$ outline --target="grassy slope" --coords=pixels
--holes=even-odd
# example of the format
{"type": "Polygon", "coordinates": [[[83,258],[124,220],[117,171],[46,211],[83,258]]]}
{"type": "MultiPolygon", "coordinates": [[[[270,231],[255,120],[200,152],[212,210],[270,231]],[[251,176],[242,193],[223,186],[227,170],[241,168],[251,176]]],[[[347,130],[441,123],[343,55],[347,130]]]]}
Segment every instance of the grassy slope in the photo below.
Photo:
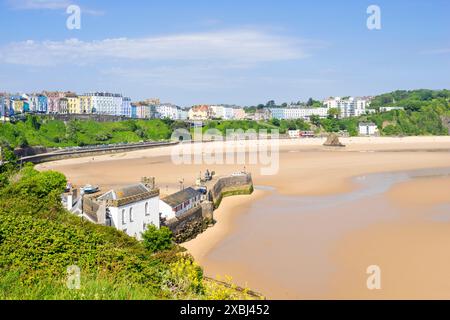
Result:
{"type": "Polygon", "coordinates": [[[26,167],[19,173],[2,173],[8,176],[9,183],[0,188],[0,299],[217,299],[249,298],[246,292],[241,292],[204,280],[202,269],[180,247],[176,246],[169,250],[152,254],[139,242],[114,228],[96,225],[82,220],[65,211],[61,206],[59,196],[65,183],[65,177],[55,172],[40,173],[30,167],[26,167]],[[67,287],[67,266],[76,265],[81,269],[81,290],[72,290],[67,287]]]}

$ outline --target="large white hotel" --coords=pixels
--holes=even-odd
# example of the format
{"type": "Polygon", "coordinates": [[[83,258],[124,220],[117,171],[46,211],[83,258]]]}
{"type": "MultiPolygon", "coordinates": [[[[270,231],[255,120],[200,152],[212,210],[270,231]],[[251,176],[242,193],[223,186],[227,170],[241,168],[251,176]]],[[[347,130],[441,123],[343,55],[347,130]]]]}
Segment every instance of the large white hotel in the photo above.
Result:
{"type": "Polygon", "coordinates": [[[292,105],[291,107],[285,108],[272,108],[270,109],[272,117],[280,120],[285,119],[283,120],[300,119],[309,120],[313,116],[318,116],[322,118],[327,117],[328,113],[328,108],[323,107],[319,108],[313,108],[299,107],[292,105]]]}
{"type": "Polygon", "coordinates": [[[340,114],[339,113],[340,118],[357,117],[366,114],[368,110],[366,109],[370,103],[370,98],[356,98],[352,97],[346,98],[334,97],[336,98],[329,98],[323,102],[323,107],[315,108],[292,105],[286,108],[270,108],[272,118],[288,120],[299,119],[309,120],[313,116],[317,116],[321,118],[327,118],[330,109],[334,108],[339,110],[340,114]]]}
{"type": "Polygon", "coordinates": [[[330,98],[324,101],[324,104],[328,109],[335,108],[340,110],[340,117],[345,118],[359,116],[366,114],[366,109],[370,104],[370,97],[364,98],[358,98],[350,97],[345,99],[340,97],[336,97],[334,98],[330,98]]]}
{"type": "Polygon", "coordinates": [[[130,107],[131,99],[124,97],[120,94],[101,92],[95,92],[93,93],[86,93],[84,96],[90,97],[91,108],[90,108],[93,112],[98,114],[115,115],[131,116],[131,105],[130,107]]]}

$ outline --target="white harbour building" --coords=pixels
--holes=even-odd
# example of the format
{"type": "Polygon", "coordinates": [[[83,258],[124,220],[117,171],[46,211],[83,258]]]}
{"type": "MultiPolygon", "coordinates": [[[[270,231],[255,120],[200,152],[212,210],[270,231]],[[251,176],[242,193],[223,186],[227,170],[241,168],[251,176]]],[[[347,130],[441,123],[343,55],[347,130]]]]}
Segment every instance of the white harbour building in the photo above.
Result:
{"type": "Polygon", "coordinates": [[[185,189],[159,200],[160,217],[169,220],[173,218],[178,217],[182,215],[188,211],[200,205],[202,198],[202,194],[198,191],[191,187],[185,189]]]}
{"type": "Polygon", "coordinates": [[[92,222],[111,226],[125,233],[138,239],[142,239],[142,234],[147,228],[151,224],[159,228],[160,226],[159,203],[159,190],[142,183],[131,185],[121,188],[113,189],[95,199],[91,204],[95,209],[91,211],[85,208],[90,205],[84,206],[85,212],[83,216],[91,218],[92,222]]]}

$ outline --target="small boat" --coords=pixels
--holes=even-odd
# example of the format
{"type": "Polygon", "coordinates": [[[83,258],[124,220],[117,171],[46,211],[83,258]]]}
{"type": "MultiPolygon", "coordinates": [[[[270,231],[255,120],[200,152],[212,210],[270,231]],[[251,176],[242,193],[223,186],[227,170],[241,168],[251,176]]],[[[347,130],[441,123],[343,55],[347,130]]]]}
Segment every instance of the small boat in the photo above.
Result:
{"type": "Polygon", "coordinates": [[[85,194],[91,194],[95,193],[99,191],[99,187],[98,186],[86,185],[81,189],[83,190],[85,194]]]}

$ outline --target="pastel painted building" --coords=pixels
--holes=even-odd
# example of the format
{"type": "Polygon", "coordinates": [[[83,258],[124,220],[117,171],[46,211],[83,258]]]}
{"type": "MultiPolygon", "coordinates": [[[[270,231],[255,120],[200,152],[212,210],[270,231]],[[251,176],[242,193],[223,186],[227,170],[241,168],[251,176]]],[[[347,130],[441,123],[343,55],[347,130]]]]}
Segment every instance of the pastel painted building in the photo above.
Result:
{"type": "Polygon", "coordinates": [[[44,91],[43,93],[47,98],[47,112],[51,114],[60,113],[60,104],[59,100],[65,96],[65,93],[61,92],[52,92],[44,91]]]}
{"type": "Polygon", "coordinates": [[[131,112],[133,113],[134,112],[135,114],[134,118],[143,119],[150,119],[151,117],[151,109],[150,105],[149,105],[144,102],[138,102],[133,104],[135,111],[131,112]]]}
{"type": "Polygon", "coordinates": [[[69,112],[68,106],[69,106],[67,98],[63,97],[58,100],[58,113],[64,114],[68,114],[69,112]]]}
{"type": "Polygon", "coordinates": [[[220,105],[213,105],[209,108],[211,108],[212,117],[215,118],[226,120],[231,120],[235,118],[235,115],[234,110],[232,107],[220,105]]]}
{"type": "Polygon", "coordinates": [[[1,118],[8,117],[9,115],[9,98],[5,95],[0,95],[0,116],[1,118]]]}
{"type": "Polygon", "coordinates": [[[65,99],[67,99],[67,113],[72,114],[80,114],[82,113],[81,104],[80,98],[76,94],[72,93],[68,93],[67,95],[66,93],[65,99]]]}
{"type": "Polygon", "coordinates": [[[137,118],[137,106],[135,104],[131,104],[131,118],[137,118]]]}
{"type": "Polygon", "coordinates": [[[82,114],[85,114],[92,113],[93,106],[92,105],[92,98],[91,96],[87,96],[81,95],[83,96],[79,96],[80,110],[82,114]]]}
{"type": "Polygon", "coordinates": [[[32,94],[29,98],[30,111],[32,112],[39,113],[47,113],[47,98],[45,95],[39,94],[32,94]]]}
{"type": "Polygon", "coordinates": [[[12,109],[13,110],[15,114],[24,112],[24,101],[21,96],[17,95],[10,97],[10,101],[12,109]]]}
{"type": "Polygon", "coordinates": [[[285,113],[284,108],[271,108],[270,110],[272,114],[272,118],[278,119],[279,120],[286,119],[285,117],[285,113]]]}
{"type": "Polygon", "coordinates": [[[207,105],[196,105],[198,106],[194,106],[189,110],[188,117],[191,120],[195,120],[202,121],[211,119],[213,115],[211,108],[207,105]]]}
{"type": "Polygon", "coordinates": [[[242,108],[233,108],[233,118],[237,120],[242,120],[246,118],[246,113],[244,109],[242,108]]]}
{"type": "Polygon", "coordinates": [[[180,108],[178,111],[178,120],[183,120],[183,121],[188,119],[188,111],[185,110],[180,108]]]}
{"type": "Polygon", "coordinates": [[[253,120],[258,121],[266,121],[271,119],[272,118],[272,114],[270,109],[266,108],[262,108],[264,109],[258,109],[256,110],[254,115],[253,116],[253,120]]]}
{"type": "Polygon", "coordinates": [[[131,107],[131,99],[127,97],[123,97],[122,102],[121,110],[120,114],[123,116],[130,117],[132,116],[131,107]]]}

